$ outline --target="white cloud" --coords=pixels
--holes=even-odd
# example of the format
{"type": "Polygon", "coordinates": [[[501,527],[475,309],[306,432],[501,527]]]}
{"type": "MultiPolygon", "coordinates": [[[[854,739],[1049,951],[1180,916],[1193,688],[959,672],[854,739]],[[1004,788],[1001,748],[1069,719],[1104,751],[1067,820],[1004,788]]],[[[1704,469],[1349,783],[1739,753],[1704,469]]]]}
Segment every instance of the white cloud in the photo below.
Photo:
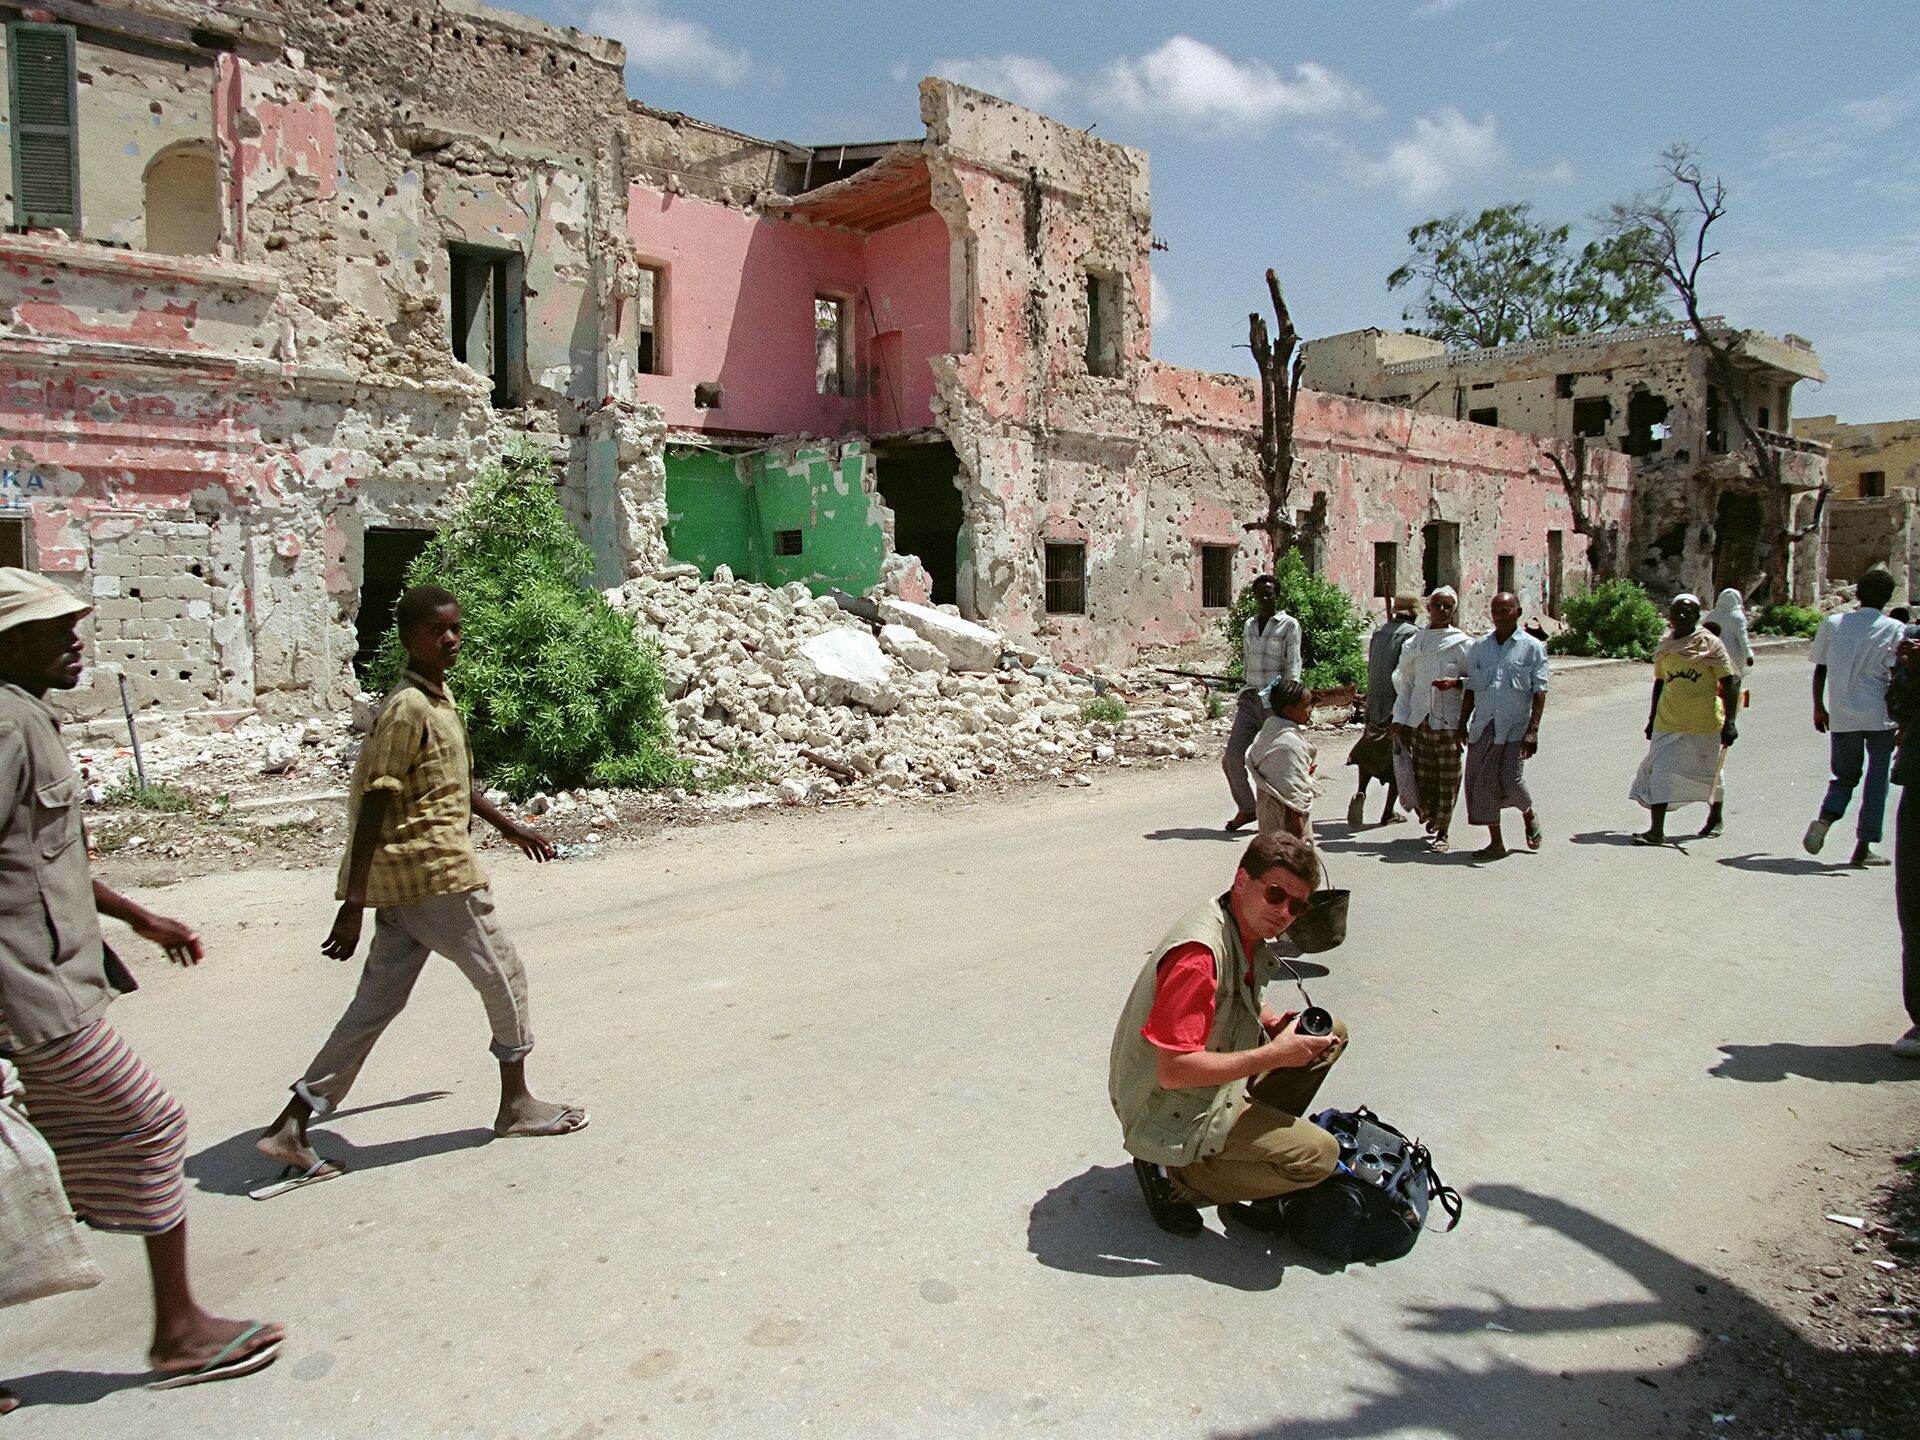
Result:
{"type": "Polygon", "coordinates": [[[1037,110],[1047,110],[1068,95],[1074,88],[1074,80],[1045,59],[1012,53],[998,56],[969,59],[952,58],[935,61],[929,73],[1037,110]]]}
{"type": "Polygon", "coordinates": [[[1436,18],[1449,14],[1461,8],[1467,0],[1425,0],[1416,6],[1411,13],[1413,19],[1420,20],[1436,18]]]}
{"type": "Polygon", "coordinates": [[[1185,35],[1176,35],[1145,55],[1111,62],[1102,70],[1099,98],[1116,109],[1206,127],[1265,123],[1284,116],[1321,115],[1364,107],[1364,93],[1345,77],[1318,62],[1300,62],[1286,76],[1260,60],[1236,61],[1214,47],[1185,35]]]}
{"type": "Polygon", "coordinates": [[[1498,38],[1484,46],[1481,53],[1496,57],[1504,54],[1511,50],[1515,43],[1515,37],[1509,35],[1498,38]]]}
{"type": "Polygon", "coordinates": [[[1904,240],[1892,243],[1874,243],[1851,246],[1804,246],[1746,256],[1735,267],[1740,288],[1756,296],[1779,290],[1819,291],[1831,294],[1863,289],[1920,274],[1920,240],[1904,240]]]}
{"type": "Polygon", "coordinates": [[[1507,153],[1491,114],[1476,124],[1450,106],[1429,117],[1417,117],[1410,134],[1392,143],[1381,157],[1371,158],[1336,143],[1334,147],[1343,153],[1346,172],[1356,183],[1371,187],[1391,187],[1409,204],[1430,201],[1468,178],[1497,167],[1505,161],[1507,153]]]}
{"type": "Polygon", "coordinates": [[[1808,175],[1822,175],[1856,167],[1873,149],[1871,142],[1898,131],[1904,134],[1920,111],[1920,74],[1916,74],[1883,92],[1833,106],[1818,117],[1776,127],[1766,137],[1769,163],[1808,175]]]}
{"type": "Polygon", "coordinates": [[[721,45],[704,25],[663,14],[655,0],[609,0],[593,7],[584,24],[591,32],[619,40],[626,46],[629,69],[651,73],[695,76],[723,85],[738,85],[753,71],[749,52],[721,45]]]}
{"type": "Polygon", "coordinates": [[[1156,272],[1150,275],[1150,306],[1151,322],[1157,326],[1171,321],[1175,312],[1175,307],[1169,292],[1156,272]]]}

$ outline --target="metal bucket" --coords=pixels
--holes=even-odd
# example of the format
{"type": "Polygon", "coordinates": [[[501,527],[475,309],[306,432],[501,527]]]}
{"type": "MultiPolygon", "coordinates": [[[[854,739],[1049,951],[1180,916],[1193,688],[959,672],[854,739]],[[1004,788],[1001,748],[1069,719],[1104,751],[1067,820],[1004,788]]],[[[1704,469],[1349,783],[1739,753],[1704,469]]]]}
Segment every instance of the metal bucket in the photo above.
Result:
{"type": "Polygon", "coordinates": [[[1320,953],[1338,947],[1346,939],[1350,890],[1324,887],[1310,897],[1306,909],[1284,932],[1286,938],[1305,953],[1320,953]]]}

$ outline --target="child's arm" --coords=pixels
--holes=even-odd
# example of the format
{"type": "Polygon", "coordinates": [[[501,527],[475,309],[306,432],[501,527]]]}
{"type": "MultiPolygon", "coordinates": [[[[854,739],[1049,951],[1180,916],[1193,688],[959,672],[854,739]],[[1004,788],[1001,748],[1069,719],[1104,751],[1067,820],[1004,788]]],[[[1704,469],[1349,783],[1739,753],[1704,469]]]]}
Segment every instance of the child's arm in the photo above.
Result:
{"type": "Polygon", "coordinates": [[[385,788],[365,790],[360,800],[355,827],[350,842],[346,894],[322,948],[323,953],[338,960],[349,959],[356,949],[362,926],[368,880],[382,825],[393,792],[385,788]]]}
{"type": "Polygon", "coordinates": [[[472,807],[475,813],[490,824],[526,856],[538,863],[553,859],[555,852],[552,842],[537,830],[508,816],[488,800],[477,784],[472,790],[472,807]]]}

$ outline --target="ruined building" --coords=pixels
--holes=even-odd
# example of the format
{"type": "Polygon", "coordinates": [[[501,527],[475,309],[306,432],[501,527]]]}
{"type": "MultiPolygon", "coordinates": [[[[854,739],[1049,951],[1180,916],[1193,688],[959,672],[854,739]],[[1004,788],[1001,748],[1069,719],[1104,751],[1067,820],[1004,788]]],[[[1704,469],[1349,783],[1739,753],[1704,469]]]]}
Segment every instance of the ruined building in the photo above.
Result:
{"type": "Polygon", "coordinates": [[[1829,479],[1834,491],[1828,514],[1828,570],[1835,579],[1850,581],[1875,564],[1887,565],[1895,573],[1899,596],[1910,596],[1911,577],[1920,571],[1920,524],[1916,524],[1916,503],[1920,501],[1920,419],[1841,424],[1835,415],[1797,417],[1792,424],[1795,436],[1829,447],[1829,479]]]}
{"type": "Polygon", "coordinates": [[[1762,576],[1773,577],[1772,593],[1811,602],[1822,586],[1821,531],[1814,514],[1826,479],[1826,446],[1791,434],[1792,390],[1802,380],[1825,381],[1812,346],[1798,336],[1779,338],[1709,322],[1731,344],[1742,393],[1725,396],[1709,377],[1705,354],[1684,324],[1667,324],[1455,353],[1425,336],[1368,329],[1315,340],[1307,347],[1306,384],[1416,411],[1568,440],[1581,436],[1589,453],[1602,449],[1632,458],[1632,525],[1620,537],[1620,570],[1663,592],[1751,589],[1762,576]],[[1732,412],[1740,404],[1778,463],[1777,478],[1761,473],[1732,412]]]}
{"type": "MultiPolygon", "coordinates": [[[[955,606],[1065,658],[1107,664],[1201,633],[1269,556],[1245,524],[1265,511],[1253,457],[1259,410],[1250,381],[1169,367],[1151,358],[1147,156],[946,81],[921,85],[921,136],[893,143],[807,147],[754,139],[629,99],[620,45],[463,0],[259,0],[245,8],[169,0],[8,9],[5,116],[14,162],[0,312],[1,546],[94,599],[92,677],[81,709],[109,703],[111,664],[124,667],[138,703],[174,712],[339,705],[386,620],[405,565],[478,469],[518,435],[539,442],[606,585],[679,559],[777,583],[891,589],[955,606]]],[[[1534,435],[1356,394],[1301,394],[1294,503],[1316,565],[1360,598],[1452,580],[1478,616],[1496,584],[1547,610],[1586,569],[1564,494],[1534,435]]],[[[1631,521],[1628,460],[1600,452],[1590,462],[1596,506],[1613,525],[1631,521]]]]}

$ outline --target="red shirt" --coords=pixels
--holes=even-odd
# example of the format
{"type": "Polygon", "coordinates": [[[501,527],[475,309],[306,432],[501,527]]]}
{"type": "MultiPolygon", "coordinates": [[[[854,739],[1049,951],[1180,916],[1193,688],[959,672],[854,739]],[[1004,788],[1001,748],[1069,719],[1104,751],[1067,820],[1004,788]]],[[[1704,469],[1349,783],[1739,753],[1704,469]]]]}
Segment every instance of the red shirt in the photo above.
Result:
{"type": "MultiPolygon", "coordinates": [[[[1157,966],[1154,1004],[1140,1034],[1150,1043],[1163,1050],[1182,1053],[1204,1050],[1215,1017],[1217,988],[1214,953],[1199,942],[1189,942],[1170,949],[1157,966]]],[[[1246,981],[1251,988],[1253,978],[1250,961],[1246,981]]]]}

